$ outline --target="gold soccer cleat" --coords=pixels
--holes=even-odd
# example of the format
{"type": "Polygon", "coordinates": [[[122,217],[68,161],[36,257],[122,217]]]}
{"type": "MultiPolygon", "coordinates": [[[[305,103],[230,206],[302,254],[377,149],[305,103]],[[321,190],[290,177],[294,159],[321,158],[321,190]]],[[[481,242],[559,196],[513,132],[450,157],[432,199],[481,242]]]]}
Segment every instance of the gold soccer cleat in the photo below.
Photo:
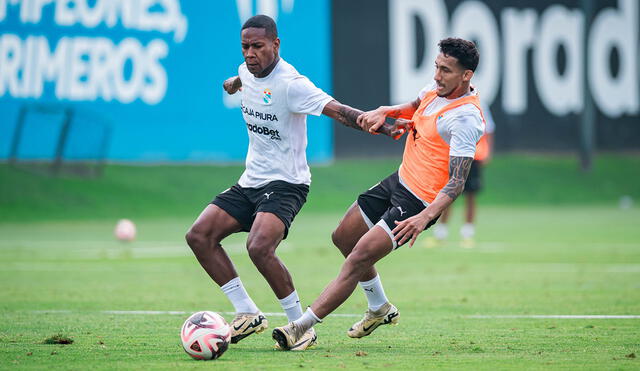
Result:
{"type": "Polygon", "coordinates": [[[262,312],[256,313],[238,313],[231,324],[232,332],[231,343],[235,344],[246,337],[252,334],[261,332],[268,328],[268,322],[262,312]]]}
{"type": "Polygon", "coordinates": [[[397,324],[399,320],[399,311],[395,306],[387,302],[380,308],[376,311],[367,310],[363,319],[357,322],[348,330],[347,335],[352,338],[361,338],[370,335],[375,329],[381,325],[392,324],[397,324]]]}
{"type": "Polygon", "coordinates": [[[276,349],[281,350],[302,351],[315,345],[317,341],[317,336],[314,329],[312,328],[301,334],[302,329],[301,329],[293,323],[290,323],[284,326],[275,328],[272,334],[273,339],[276,340],[276,349]]]}

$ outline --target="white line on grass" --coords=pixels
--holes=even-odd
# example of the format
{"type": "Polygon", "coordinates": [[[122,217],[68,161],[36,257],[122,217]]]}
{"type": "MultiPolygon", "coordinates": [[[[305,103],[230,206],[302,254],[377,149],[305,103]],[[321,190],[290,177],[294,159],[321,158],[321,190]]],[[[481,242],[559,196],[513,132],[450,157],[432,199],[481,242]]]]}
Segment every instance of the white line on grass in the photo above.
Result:
{"type": "MultiPolygon", "coordinates": [[[[483,319],[640,319],[640,315],[469,315],[464,318],[483,319]]],[[[123,310],[105,310],[97,312],[102,314],[123,315],[188,315],[195,312],[183,311],[156,311],[134,310],[127,311],[123,310]]],[[[35,310],[31,313],[69,314],[75,312],[70,310],[35,310]]],[[[337,317],[347,317],[352,318],[362,316],[359,314],[335,313],[330,316],[337,317]]],[[[265,312],[265,316],[277,316],[284,317],[286,313],[272,312],[265,312]]],[[[235,312],[218,312],[223,315],[235,315],[235,312]]]]}
{"type": "Polygon", "coordinates": [[[470,315],[466,318],[487,319],[640,319],[640,315],[470,315]]]}
{"type": "MultiPolygon", "coordinates": [[[[98,312],[104,314],[127,315],[186,315],[191,314],[196,312],[180,311],[153,311],[133,310],[129,311],[121,310],[104,310],[98,312]]],[[[69,310],[33,310],[32,313],[68,314],[73,313],[73,311],[69,310]]],[[[335,313],[330,316],[337,317],[359,317],[362,315],[356,314],[351,314],[335,313]]],[[[284,313],[272,312],[263,313],[267,316],[280,316],[284,317],[287,315],[284,313]]],[[[235,312],[217,312],[223,315],[235,315],[235,312]]]]}

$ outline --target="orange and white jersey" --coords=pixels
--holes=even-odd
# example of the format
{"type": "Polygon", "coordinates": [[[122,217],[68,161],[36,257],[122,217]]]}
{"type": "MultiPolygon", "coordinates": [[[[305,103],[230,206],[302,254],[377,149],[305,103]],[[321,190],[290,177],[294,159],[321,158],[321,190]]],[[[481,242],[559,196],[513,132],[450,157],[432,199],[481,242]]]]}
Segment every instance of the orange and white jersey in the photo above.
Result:
{"type": "Polygon", "coordinates": [[[495,129],[495,124],[492,117],[491,112],[488,106],[482,105],[482,111],[483,117],[485,121],[485,134],[481,138],[477,145],[477,148],[474,160],[483,161],[489,157],[491,150],[486,134],[492,134],[495,129]]]}
{"type": "Polygon", "coordinates": [[[474,158],[477,144],[484,132],[484,120],[480,103],[477,93],[473,90],[467,95],[454,99],[439,98],[433,89],[425,90],[420,93],[421,103],[412,118],[415,127],[408,133],[402,163],[399,170],[401,182],[418,197],[427,203],[431,203],[449,180],[449,156],[474,158]]]}

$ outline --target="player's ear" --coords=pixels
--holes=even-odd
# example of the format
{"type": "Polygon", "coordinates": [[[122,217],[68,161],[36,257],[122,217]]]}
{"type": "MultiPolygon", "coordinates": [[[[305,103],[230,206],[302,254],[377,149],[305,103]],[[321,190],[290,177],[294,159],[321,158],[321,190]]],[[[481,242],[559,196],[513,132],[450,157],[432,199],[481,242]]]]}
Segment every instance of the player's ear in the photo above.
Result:
{"type": "Polygon", "coordinates": [[[276,55],[280,55],[279,54],[280,39],[277,37],[276,37],[273,42],[273,47],[276,55]]]}
{"type": "Polygon", "coordinates": [[[463,80],[466,82],[471,80],[474,74],[475,73],[471,70],[465,70],[465,72],[463,74],[463,80]]]}

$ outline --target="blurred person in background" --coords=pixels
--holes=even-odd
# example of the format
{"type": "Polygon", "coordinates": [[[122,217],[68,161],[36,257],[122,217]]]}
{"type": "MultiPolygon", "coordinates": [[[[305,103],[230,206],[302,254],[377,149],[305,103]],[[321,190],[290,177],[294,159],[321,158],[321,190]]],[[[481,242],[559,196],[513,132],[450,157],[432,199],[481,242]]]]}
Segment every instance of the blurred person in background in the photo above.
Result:
{"type": "MultiPolygon", "coordinates": [[[[292,222],[306,201],[311,178],[306,158],[307,133],[306,128],[306,115],[326,115],[354,129],[362,130],[356,121],[362,112],[340,103],[320,89],[279,56],[280,41],[275,22],[269,16],[257,15],[247,20],[241,28],[242,53],[245,62],[238,67],[238,75],[227,79],[222,86],[229,95],[242,90],[241,110],[248,131],[249,143],[245,170],[237,184],[219,194],[202,212],[187,233],[186,240],[202,267],[221,288],[234,307],[236,316],[232,322],[232,344],[250,335],[261,332],[268,327],[268,321],[247,292],[221,242],[227,236],[241,231],[249,232],[246,247],[251,260],[266,280],[278,299],[289,321],[297,320],[302,314],[301,304],[290,274],[283,262],[276,256],[275,251],[281,241],[286,238],[292,222]]],[[[308,329],[300,341],[299,348],[305,348],[316,343],[315,331],[308,329]]],[[[391,129],[393,125],[385,124],[378,132],[390,135],[398,135],[391,129]]]]}
{"type": "MultiPolygon", "coordinates": [[[[475,223],[477,211],[477,194],[483,189],[483,177],[482,179],[483,167],[490,162],[493,150],[493,146],[495,126],[489,107],[483,104],[483,111],[485,122],[485,133],[478,143],[475,156],[465,186],[463,194],[465,199],[465,222],[460,229],[461,246],[467,248],[471,248],[475,246],[475,223]]],[[[433,236],[425,240],[425,247],[434,247],[445,241],[449,236],[449,228],[448,221],[453,207],[449,207],[443,212],[439,221],[433,228],[433,236]]]]}

